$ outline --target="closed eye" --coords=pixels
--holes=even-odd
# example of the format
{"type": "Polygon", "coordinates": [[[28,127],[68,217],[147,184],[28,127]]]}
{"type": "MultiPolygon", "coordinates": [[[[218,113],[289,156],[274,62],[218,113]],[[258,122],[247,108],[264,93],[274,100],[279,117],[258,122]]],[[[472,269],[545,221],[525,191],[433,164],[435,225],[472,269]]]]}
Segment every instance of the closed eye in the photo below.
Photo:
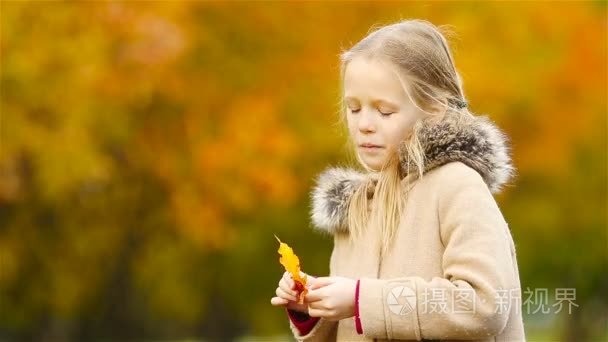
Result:
{"type": "MultiPolygon", "coordinates": [[[[378,111],[381,115],[387,117],[393,114],[394,114],[394,112],[384,113],[386,112],[378,111]]],[[[350,109],[352,113],[357,113],[361,110],[359,109],[350,109]]]]}

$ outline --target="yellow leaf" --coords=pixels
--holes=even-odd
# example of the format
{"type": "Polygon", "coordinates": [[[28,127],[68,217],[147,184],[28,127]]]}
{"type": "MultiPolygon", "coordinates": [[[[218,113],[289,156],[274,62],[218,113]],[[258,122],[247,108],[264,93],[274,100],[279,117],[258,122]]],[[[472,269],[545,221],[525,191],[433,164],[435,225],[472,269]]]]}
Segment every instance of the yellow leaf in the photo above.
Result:
{"type": "Polygon", "coordinates": [[[307,293],[306,284],[306,275],[303,277],[300,276],[300,264],[299,259],[290,246],[282,242],[275,234],[275,238],[279,241],[280,245],[278,251],[281,256],[279,260],[284,267],[286,271],[290,273],[295,283],[295,289],[298,295],[298,303],[303,305],[304,297],[307,293]]]}

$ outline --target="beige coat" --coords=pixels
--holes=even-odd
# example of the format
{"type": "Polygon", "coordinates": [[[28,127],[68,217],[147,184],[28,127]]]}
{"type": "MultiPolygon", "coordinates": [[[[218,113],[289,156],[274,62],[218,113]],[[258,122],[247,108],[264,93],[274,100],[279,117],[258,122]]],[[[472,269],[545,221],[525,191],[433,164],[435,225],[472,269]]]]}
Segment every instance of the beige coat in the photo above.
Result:
{"type": "Polygon", "coordinates": [[[403,190],[409,190],[404,213],[392,248],[382,257],[374,232],[368,232],[367,244],[356,246],[349,245],[346,212],[349,198],[365,175],[352,169],[330,168],[321,174],[312,193],[312,220],[316,229],[333,235],[334,246],[330,262],[330,275],[361,279],[359,310],[364,335],[356,334],[354,318],[332,321],[321,319],[309,334],[301,336],[293,323],[289,323],[295,338],[302,341],[470,340],[485,341],[525,341],[521,307],[521,289],[514,243],[508,227],[492,195],[500,190],[513,174],[506,136],[485,117],[477,117],[472,121],[464,123],[446,119],[438,126],[426,127],[421,139],[427,158],[425,173],[421,178],[405,170],[410,186],[406,189],[406,177],[402,182],[403,190]]]}

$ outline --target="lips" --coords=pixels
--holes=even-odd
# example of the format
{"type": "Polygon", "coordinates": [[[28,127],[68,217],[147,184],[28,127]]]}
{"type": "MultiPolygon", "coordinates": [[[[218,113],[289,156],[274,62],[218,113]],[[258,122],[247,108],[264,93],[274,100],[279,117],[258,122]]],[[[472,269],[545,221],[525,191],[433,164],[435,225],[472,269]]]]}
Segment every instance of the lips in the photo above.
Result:
{"type": "Polygon", "coordinates": [[[368,143],[362,143],[364,144],[360,144],[359,146],[365,148],[382,148],[382,146],[374,144],[368,143]]]}

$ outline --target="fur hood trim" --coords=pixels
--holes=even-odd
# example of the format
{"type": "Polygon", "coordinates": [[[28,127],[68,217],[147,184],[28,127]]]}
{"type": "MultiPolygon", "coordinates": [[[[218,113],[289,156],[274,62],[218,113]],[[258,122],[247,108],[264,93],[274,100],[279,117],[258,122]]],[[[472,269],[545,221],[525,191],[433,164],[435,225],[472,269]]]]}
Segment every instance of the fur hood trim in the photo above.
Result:
{"type": "MultiPolygon", "coordinates": [[[[424,173],[428,172],[450,162],[459,161],[476,170],[481,176],[492,193],[498,193],[512,178],[515,172],[511,159],[508,137],[486,116],[476,116],[471,118],[457,119],[447,116],[443,120],[435,124],[428,122],[421,126],[418,136],[425,155],[424,173]]],[[[311,192],[312,209],[310,213],[312,221],[316,229],[333,234],[342,231],[347,232],[347,212],[350,198],[365,179],[367,173],[361,172],[351,168],[335,167],[329,167],[317,177],[316,184],[311,192]]],[[[398,149],[401,175],[418,175],[413,164],[408,170],[404,143],[398,149]]]]}

